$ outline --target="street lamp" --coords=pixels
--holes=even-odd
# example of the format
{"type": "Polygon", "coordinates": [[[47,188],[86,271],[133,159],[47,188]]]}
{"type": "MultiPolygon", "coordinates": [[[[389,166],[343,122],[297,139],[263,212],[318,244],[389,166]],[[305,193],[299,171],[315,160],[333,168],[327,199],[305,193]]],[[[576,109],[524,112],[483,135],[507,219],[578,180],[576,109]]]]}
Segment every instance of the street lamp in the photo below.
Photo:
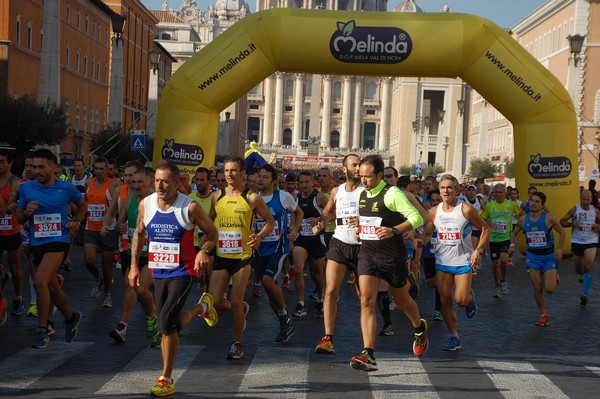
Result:
{"type": "Polygon", "coordinates": [[[116,39],[115,42],[116,47],[118,47],[118,43],[122,38],[123,33],[125,24],[127,17],[119,14],[114,13],[111,15],[111,19],[113,34],[113,38],[116,39]]]}
{"type": "Polygon", "coordinates": [[[438,111],[438,115],[440,123],[443,123],[444,118],[446,111],[442,109],[439,109],[438,111]]]}
{"type": "Polygon", "coordinates": [[[160,52],[154,52],[154,51],[149,53],[149,61],[151,65],[154,75],[155,75],[159,68],[160,54],[160,52]]]}
{"type": "Polygon", "coordinates": [[[571,55],[568,60],[569,65],[572,59],[575,67],[577,67],[581,59],[580,55],[583,45],[585,39],[584,35],[577,34],[575,35],[570,35],[566,37],[569,42],[569,47],[571,55]]]}

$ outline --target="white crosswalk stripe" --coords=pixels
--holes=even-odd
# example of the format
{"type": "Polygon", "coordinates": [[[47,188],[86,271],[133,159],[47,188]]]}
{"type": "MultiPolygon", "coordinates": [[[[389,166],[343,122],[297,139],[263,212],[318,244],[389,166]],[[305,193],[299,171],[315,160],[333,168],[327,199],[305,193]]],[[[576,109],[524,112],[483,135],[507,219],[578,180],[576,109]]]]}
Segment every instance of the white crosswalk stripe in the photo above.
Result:
{"type": "Polygon", "coordinates": [[[69,343],[57,341],[53,341],[44,349],[39,349],[29,348],[21,351],[0,362],[0,392],[15,392],[26,388],[51,371],[67,361],[85,350],[94,343],[88,342],[73,342],[69,343]]]}
{"type": "Polygon", "coordinates": [[[312,349],[281,348],[266,348],[262,347],[257,350],[251,365],[245,374],[239,389],[238,397],[283,398],[298,399],[305,398],[308,391],[308,375],[309,355],[312,349]]]}
{"type": "MultiPolygon", "coordinates": [[[[146,348],[131,361],[96,393],[103,395],[121,395],[139,393],[148,393],[150,389],[158,378],[162,362],[160,349],[152,348],[146,348]]],[[[204,348],[204,346],[184,345],[180,345],[178,351],[172,377],[176,381],[183,375],[199,352],[204,348]]]]}
{"type": "Polygon", "coordinates": [[[587,367],[585,368],[591,371],[595,374],[599,376],[600,376],[600,367],[585,366],[587,367]]]}
{"type": "Polygon", "coordinates": [[[380,399],[394,397],[426,399],[440,399],[419,359],[412,355],[400,355],[396,353],[391,353],[379,352],[376,359],[379,371],[369,373],[369,378],[372,388],[372,394],[374,399],[380,399]]]}
{"type": "Polygon", "coordinates": [[[569,399],[566,395],[546,377],[530,363],[516,361],[494,360],[478,361],[478,363],[486,373],[503,396],[508,399],[536,399],[540,398],[551,399],[569,399]]]}

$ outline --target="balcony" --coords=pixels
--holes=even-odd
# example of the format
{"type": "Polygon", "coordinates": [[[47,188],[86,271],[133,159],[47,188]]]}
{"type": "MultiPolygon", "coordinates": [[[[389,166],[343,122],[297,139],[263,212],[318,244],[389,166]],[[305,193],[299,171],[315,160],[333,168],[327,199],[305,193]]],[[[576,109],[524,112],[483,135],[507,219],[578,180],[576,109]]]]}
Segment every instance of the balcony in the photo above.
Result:
{"type": "MultiPolygon", "coordinates": [[[[354,149],[334,147],[320,147],[318,157],[342,157],[350,153],[354,153],[358,155],[362,158],[368,155],[378,154],[385,160],[389,158],[389,150],[382,151],[375,149],[364,148],[358,149],[354,149]]],[[[258,144],[257,149],[266,157],[272,153],[274,153],[278,156],[307,156],[307,145],[303,142],[300,146],[292,145],[282,145],[258,144]]],[[[246,143],[246,150],[250,150],[249,143],[246,143]]]]}
{"type": "Polygon", "coordinates": [[[248,93],[247,96],[248,101],[252,101],[259,102],[264,101],[264,96],[260,94],[258,94],[248,93]]]}
{"type": "Polygon", "coordinates": [[[364,99],[363,100],[363,105],[369,107],[379,107],[380,105],[380,101],[377,99],[370,99],[366,98],[364,99]]]}

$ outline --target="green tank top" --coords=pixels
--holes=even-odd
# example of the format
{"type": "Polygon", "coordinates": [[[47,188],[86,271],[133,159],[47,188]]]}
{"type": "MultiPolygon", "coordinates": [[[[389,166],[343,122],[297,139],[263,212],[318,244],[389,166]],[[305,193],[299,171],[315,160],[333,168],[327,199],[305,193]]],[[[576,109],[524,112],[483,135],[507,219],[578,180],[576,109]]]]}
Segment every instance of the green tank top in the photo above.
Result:
{"type": "MultiPolygon", "coordinates": [[[[131,241],[136,228],[138,214],[138,195],[134,194],[131,199],[130,203],[127,210],[128,234],[131,241]]],[[[142,251],[140,256],[146,258],[148,257],[147,242],[147,231],[144,239],[142,251]]],[[[131,244],[127,253],[131,254],[131,244]]]]}

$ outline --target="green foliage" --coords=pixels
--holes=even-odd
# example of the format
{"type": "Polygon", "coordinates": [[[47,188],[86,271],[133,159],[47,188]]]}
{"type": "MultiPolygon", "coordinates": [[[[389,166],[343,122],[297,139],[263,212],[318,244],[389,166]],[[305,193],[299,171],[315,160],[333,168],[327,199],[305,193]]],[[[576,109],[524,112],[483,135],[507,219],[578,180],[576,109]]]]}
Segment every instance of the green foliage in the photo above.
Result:
{"type": "Polygon", "coordinates": [[[0,96],[0,118],[2,125],[0,132],[0,143],[8,144],[16,149],[15,165],[22,165],[25,154],[36,145],[53,145],[60,144],[66,135],[68,127],[67,119],[64,109],[52,101],[48,100],[38,104],[33,97],[27,96],[16,97],[6,96],[0,96]]]}
{"type": "Polygon", "coordinates": [[[139,160],[145,162],[147,158],[151,161],[154,143],[153,139],[146,138],[146,151],[130,151],[130,138],[128,132],[123,132],[119,123],[108,125],[108,128],[93,135],[90,144],[90,150],[94,155],[104,157],[110,160],[115,159],[119,165],[123,165],[130,160],[139,160]]]}
{"type": "Polygon", "coordinates": [[[476,158],[471,161],[470,166],[470,175],[478,179],[483,179],[495,177],[498,171],[497,168],[489,159],[485,158],[476,158]]]}
{"type": "MultiPolygon", "coordinates": [[[[444,172],[445,170],[441,165],[437,164],[433,165],[431,164],[422,169],[420,176],[424,178],[430,176],[437,177],[438,174],[444,172]]],[[[416,170],[417,165],[413,165],[409,166],[401,166],[399,169],[399,175],[406,175],[413,176],[417,175],[416,170]]]]}
{"type": "Polygon", "coordinates": [[[504,160],[504,169],[505,177],[509,179],[511,179],[515,177],[515,166],[514,159],[507,157],[504,160]]]}

